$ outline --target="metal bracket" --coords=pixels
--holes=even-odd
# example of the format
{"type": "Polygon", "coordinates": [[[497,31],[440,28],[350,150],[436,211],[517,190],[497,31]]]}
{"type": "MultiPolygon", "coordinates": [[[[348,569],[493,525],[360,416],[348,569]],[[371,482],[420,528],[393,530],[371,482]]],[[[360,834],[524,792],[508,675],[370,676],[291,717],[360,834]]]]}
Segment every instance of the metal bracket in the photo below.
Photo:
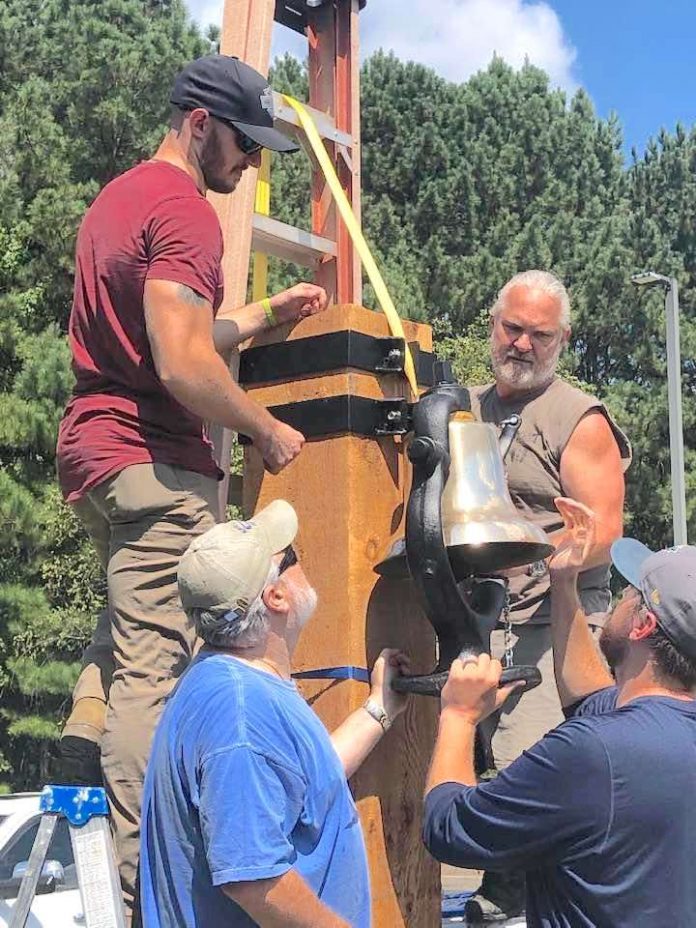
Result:
{"type": "MultiPolygon", "coordinates": [[[[242,352],[240,358],[240,384],[247,385],[277,382],[352,368],[373,373],[402,373],[404,369],[405,348],[404,339],[392,337],[377,337],[350,330],[343,330],[322,335],[249,348],[242,352]]],[[[419,350],[417,343],[412,348],[419,383],[428,386],[433,382],[433,354],[419,350]]]]}
{"type": "MultiPolygon", "coordinates": [[[[294,31],[304,34],[307,24],[307,15],[314,9],[322,5],[330,0],[276,0],[274,20],[279,23],[286,26],[294,31]]],[[[359,6],[361,10],[365,7],[367,0],[360,0],[359,6]]]]}
{"type": "MultiPolygon", "coordinates": [[[[274,417],[298,430],[307,438],[322,438],[342,434],[351,434],[364,437],[396,436],[405,434],[411,429],[411,405],[403,398],[390,398],[379,400],[350,395],[339,395],[269,407],[269,411],[274,417]]],[[[242,444],[251,443],[246,436],[240,435],[239,439],[242,444]]]]}

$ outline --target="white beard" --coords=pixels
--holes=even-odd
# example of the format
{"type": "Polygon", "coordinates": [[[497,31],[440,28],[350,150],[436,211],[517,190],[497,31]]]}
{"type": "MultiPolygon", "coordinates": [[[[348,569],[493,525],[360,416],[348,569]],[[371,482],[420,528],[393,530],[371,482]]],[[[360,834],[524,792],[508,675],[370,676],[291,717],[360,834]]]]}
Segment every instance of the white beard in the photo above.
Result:
{"type": "Polygon", "coordinates": [[[301,587],[289,580],[287,584],[291,587],[293,595],[293,623],[298,630],[304,627],[316,610],[318,599],[317,593],[315,589],[309,586],[301,587]]]}
{"type": "Polygon", "coordinates": [[[491,341],[491,351],[492,365],[496,380],[513,389],[523,391],[529,391],[546,385],[552,380],[557,368],[560,355],[563,346],[561,342],[552,356],[545,362],[518,363],[509,356],[522,357],[515,353],[514,349],[502,348],[496,348],[491,341]]]}

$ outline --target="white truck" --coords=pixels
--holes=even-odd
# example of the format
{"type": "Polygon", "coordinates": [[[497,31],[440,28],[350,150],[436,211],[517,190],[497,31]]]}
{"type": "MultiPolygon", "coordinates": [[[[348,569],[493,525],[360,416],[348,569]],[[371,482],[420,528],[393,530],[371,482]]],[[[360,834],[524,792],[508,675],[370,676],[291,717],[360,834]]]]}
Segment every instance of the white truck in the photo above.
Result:
{"type": "MultiPolygon", "coordinates": [[[[56,825],[26,928],[76,928],[85,924],[67,820],[60,816],[56,825]]],[[[21,881],[40,822],[39,793],[0,795],[0,928],[8,926],[21,881]]]]}

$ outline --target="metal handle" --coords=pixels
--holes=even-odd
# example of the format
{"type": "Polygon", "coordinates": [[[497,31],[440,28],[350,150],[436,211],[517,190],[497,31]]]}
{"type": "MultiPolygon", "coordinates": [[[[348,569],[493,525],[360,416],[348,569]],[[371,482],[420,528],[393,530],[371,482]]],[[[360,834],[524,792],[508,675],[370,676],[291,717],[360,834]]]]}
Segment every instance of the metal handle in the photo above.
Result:
{"type": "MultiPolygon", "coordinates": [[[[396,677],[392,682],[392,688],[398,692],[411,693],[439,697],[448,677],[449,671],[443,671],[427,675],[405,676],[396,677]]],[[[524,681],[525,686],[516,688],[515,693],[522,694],[538,686],[542,681],[542,677],[538,667],[531,665],[518,665],[503,670],[500,680],[499,687],[505,686],[513,682],[524,681]]]]}
{"type": "Polygon", "coordinates": [[[521,424],[521,416],[514,414],[501,423],[501,430],[499,436],[499,444],[500,450],[503,460],[505,459],[515,438],[521,424]]]}

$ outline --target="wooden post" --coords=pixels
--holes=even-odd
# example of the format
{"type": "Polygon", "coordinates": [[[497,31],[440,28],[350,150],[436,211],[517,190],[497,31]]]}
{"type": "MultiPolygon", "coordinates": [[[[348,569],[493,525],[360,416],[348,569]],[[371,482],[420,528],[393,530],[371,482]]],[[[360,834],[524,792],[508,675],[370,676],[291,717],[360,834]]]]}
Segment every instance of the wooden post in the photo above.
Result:
{"type": "MultiPolygon", "coordinates": [[[[294,668],[305,670],[347,665],[369,668],[382,647],[399,646],[411,654],[414,672],[429,672],[436,662],[433,630],[416,606],[410,581],[386,581],[372,570],[387,553],[393,541],[403,536],[405,509],[410,481],[410,467],[401,438],[365,438],[347,434],[308,442],[298,459],[278,476],[267,475],[255,449],[245,449],[244,506],[247,516],[274,498],[287,498],[297,510],[300,523],[297,551],[309,578],[319,593],[319,609],[301,636],[294,668]]],[[[408,711],[394,726],[351,783],[364,830],[370,868],[375,928],[432,928],[440,924],[440,871],[421,844],[422,796],[427,762],[434,742],[438,705],[435,699],[412,697],[408,711]]],[[[375,375],[352,370],[343,370],[297,380],[251,387],[249,395],[266,406],[343,394],[376,398],[404,395],[406,385],[402,374],[375,375]]],[[[291,332],[270,332],[254,345],[348,329],[382,337],[389,334],[385,316],[354,305],[338,306],[298,324],[291,332]]],[[[330,730],[366,700],[369,686],[355,681],[303,681],[301,690],[330,730]]],[[[405,322],[406,337],[428,351],[431,347],[430,327],[405,322]]]]}
{"type": "MultiPolygon", "coordinates": [[[[337,128],[350,134],[354,140],[351,152],[328,140],[326,146],[354,213],[360,223],[360,146],[358,0],[339,0],[336,4],[326,3],[311,11],[308,18],[309,62],[309,105],[333,117],[337,128]]],[[[326,289],[332,300],[341,304],[362,302],[362,271],[360,262],[346,228],[338,219],[336,206],[321,171],[315,171],[312,184],[312,231],[337,243],[337,257],[321,264],[315,280],[326,289]]]]}
{"type": "MultiPolygon", "coordinates": [[[[299,458],[278,477],[267,474],[255,449],[246,449],[243,492],[247,515],[274,498],[286,498],[295,506],[301,522],[297,548],[308,575],[319,594],[319,611],[302,635],[295,663],[298,670],[341,665],[370,666],[383,646],[400,646],[412,656],[414,672],[428,672],[435,664],[435,642],[431,626],[417,609],[409,581],[386,581],[372,570],[404,530],[405,507],[410,481],[410,468],[401,439],[340,436],[308,442],[299,458]]],[[[434,928],[440,924],[440,869],[424,850],[420,839],[422,796],[427,762],[436,734],[437,700],[417,697],[352,781],[369,855],[374,928],[434,928]]],[[[333,116],[337,128],[353,136],[351,152],[330,141],[327,146],[355,214],[360,218],[360,158],[358,20],[359,0],[336,0],[308,10],[310,105],[333,116]]],[[[345,330],[380,336],[390,335],[385,317],[356,305],[361,302],[361,266],[322,176],[315,176],[312,189],[312,231],[337,243],[337,255],[321,264],[316,279],[340,305],[289,330],[276,330],[254,341],[256,345],[345,330]]],[[[251,242],[256,171],[247,171],[232,197],[210,196],[220,218],[225,245],[225,308],[245,303],[251,242]]],[[[249,394],[266,407],[324,396],[349,394],[374,398],[404,395],[406,386],[402,375],[372,375],[348,369],[290,382],[252,387],[249,394]]],[[[221,52],[238,56],[265,75],[268,69],[275,0],[225,0],[221,52]]],[[[368,685],[351,681],[304,681],[302,691],[330,730],[366,700],[368,685]]],[[[221,467],[228,472],[232,433],[211,430],[221,467]]],[[[428,351],[432,345],[430,327],[405,322],[406,337],[428,351]]],[[[227,500],[227,480],[221,483],[220,502],[222,514],[227,500]]]]}
{"type": "MultiPolygon", "coordinates": [[[[221,309],[240,307],[246,303],[248,273],[252,234],[252,219],[254,208],[257,170],[250,168],[244,172],[237,188],[231,195],[225,195],[209,192],[208,198],[216,210],[221,226],[225,246],[222,264],[224,283],[224,299],[221,309]]],[[[225,0],[220,49],[222,54],[235,55],[265,76],[268,72],[275,5],[275,0],[225,0]]],[[[220,466],[226,476],[220,485],[219,499],[220,517],[224,518],[227,503],[229,466],[234,433],[213,425],[209,431],[220,466]]],[[[234,353],[230,366],[236,377],[238,367],[238,355],[234,353]]]]}

